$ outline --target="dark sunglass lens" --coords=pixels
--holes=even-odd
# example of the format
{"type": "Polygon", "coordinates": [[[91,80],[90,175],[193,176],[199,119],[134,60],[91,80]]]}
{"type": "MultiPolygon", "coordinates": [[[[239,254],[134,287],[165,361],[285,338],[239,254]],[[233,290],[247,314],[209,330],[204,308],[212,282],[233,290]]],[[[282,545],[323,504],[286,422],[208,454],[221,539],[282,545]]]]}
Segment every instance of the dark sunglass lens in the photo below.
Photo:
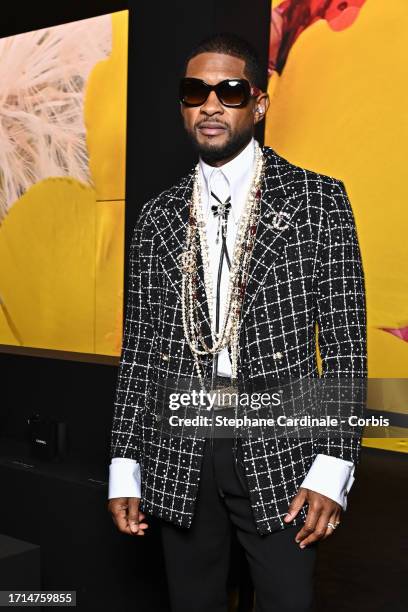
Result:
{"type": "Polygon", "coordinates": [[[194,106],[203,104],[207,97],[208,93],[204,83],[194,79],[186,79],[181,81],[180,90],[180,97],[183,102],[188,105],[194,106]]]}
{"type": "Polygon", "coordinates": [[[218,91],[219,96],[222,102],[226,105],[235,106],[239,106],[244,104],[247,100],[247,93],[243,82],[235,80],[229,80],[231,81],[226,81],[220,84],[218,91]]]}

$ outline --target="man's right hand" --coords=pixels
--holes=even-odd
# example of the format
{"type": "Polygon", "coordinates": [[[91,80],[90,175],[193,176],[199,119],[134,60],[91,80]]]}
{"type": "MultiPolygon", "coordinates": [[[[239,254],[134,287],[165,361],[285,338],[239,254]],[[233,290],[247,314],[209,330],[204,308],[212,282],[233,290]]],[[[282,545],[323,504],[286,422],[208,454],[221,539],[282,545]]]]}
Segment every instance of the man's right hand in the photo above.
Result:
{"type": "Polygon", "coordinates": [[[132,535],[143,536],[148,525],[145,521],[145,514],[139,510],[139,506],[140,498],[132,497],[121,497],[117,498],[110,498],[108,504],[108,510],[111,514],[113,520],[120,532],[132,535]]]}

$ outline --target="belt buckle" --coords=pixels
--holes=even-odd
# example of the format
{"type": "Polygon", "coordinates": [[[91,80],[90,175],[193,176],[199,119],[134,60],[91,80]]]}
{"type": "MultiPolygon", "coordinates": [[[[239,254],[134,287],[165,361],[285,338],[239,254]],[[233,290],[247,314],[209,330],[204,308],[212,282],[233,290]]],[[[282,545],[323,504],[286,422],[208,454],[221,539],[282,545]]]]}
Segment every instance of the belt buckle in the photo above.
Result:
{"type": "Polygon", "coordinates": [[[230,394],[230,395],[238,393],[238,387],[232,384],[226,384],[228,385],[217,386],[217,385],[213,388],[213,392],[217,393],[218,398],[222,399],[220,404],[215,402],[213,408],[215,411],[220,410],[231,409],[236,408],[236,403],[238,398],[233,397],[225,398],[227,403],[223,403],[223,398],[224,394],[230,394]]]}

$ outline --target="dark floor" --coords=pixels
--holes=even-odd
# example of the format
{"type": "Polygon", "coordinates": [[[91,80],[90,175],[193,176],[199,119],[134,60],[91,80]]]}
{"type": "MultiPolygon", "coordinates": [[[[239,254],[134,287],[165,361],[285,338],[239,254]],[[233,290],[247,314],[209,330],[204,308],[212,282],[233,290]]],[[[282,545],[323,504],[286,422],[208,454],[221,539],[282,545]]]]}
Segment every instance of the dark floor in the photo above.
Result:
{"type": "MultiPolygon", "coordinates": [[[[57,478],[52,471],[56,466],[45,466],[31,471],[19,466],[10,467],[5,458],[0,468],[0,482],[6,503],[0,503],[0,531],[5,535],[41,545],[41,568],[43,589],[77,590],[78,607],[85,612],[108,610],[123,612],[168,612],[167,591],[158,532],[151,520],[149,537],[136,539],[118,533],[106,509],[106,488],[88,482],[86,477],[101,478],[84,466],[84,475],[66,472],[66,478],[57,478]],[[22,490],[27,503],[11,503],[21,499],[22,490]]],[[[363,448],[362,459],[349,498],[349,506],[336,533],[320,544],[317,571],[317,612],[408,612],[408,539],[407,535],[408,499],[408,455],[363,448]]],[[[249,612],[253,600],[248,568],[242,550],[236,548],[232,557],[231,601],[234,612],[249,612]],[[237,584],[241,586],[237,603],[237,584]]]]}
{"type": "Polygon", "coordinates": [[[408,507],[408,455],[371,449],[363,449],[362,459],[349,497],[348,508],[335,535],[320,544],[317,577],[318,612],[406,612],[408,608],[408,531],[407,527],[408,507]]]}

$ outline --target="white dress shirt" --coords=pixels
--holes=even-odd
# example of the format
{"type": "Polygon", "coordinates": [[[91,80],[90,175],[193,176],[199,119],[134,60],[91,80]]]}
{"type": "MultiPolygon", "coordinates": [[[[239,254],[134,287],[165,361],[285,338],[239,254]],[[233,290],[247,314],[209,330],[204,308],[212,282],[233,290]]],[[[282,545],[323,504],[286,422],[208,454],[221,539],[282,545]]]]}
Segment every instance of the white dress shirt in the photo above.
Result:
{"type": "MultiPolygon", "coordinates": [[[[226,241],[229,255],[232,261],[234,244],[239,217],[243,209],[251,183],[254,169],[255,154],[254,139],[252,139],[242,152],[230,161],[219,167],[210,166],[200,159],[200,175],[203,215],[206,222],[207,239],[213,283],[213,322],[215,322],[216,296],[216,285],[221,246],[221,235],[217,246],[216,239],[218,221],[211,211],[211,205],[217,203],[211,195],[211,189],[223,202],[231,195],[231,207],[228,220],[226,241]]],[[[313,463],[301,486],[327,496],[341,505],[345,511],[347,505],[347,495],[354,481],[354,463],[319,453],[313,463]]],[[[108,498],[121,497],[141,497],[140,465],[135,461],[127,458],[114,457],[109,467],[109,487],[108,498]]],[[[224,307],[228,286],[228,267],[224,256],[220,293],[220,330],[223,322],[224,307]]],[[[224,348],[218,355],[218,375],[231,376],[231,365],[227,348],[224,348]]]]}

